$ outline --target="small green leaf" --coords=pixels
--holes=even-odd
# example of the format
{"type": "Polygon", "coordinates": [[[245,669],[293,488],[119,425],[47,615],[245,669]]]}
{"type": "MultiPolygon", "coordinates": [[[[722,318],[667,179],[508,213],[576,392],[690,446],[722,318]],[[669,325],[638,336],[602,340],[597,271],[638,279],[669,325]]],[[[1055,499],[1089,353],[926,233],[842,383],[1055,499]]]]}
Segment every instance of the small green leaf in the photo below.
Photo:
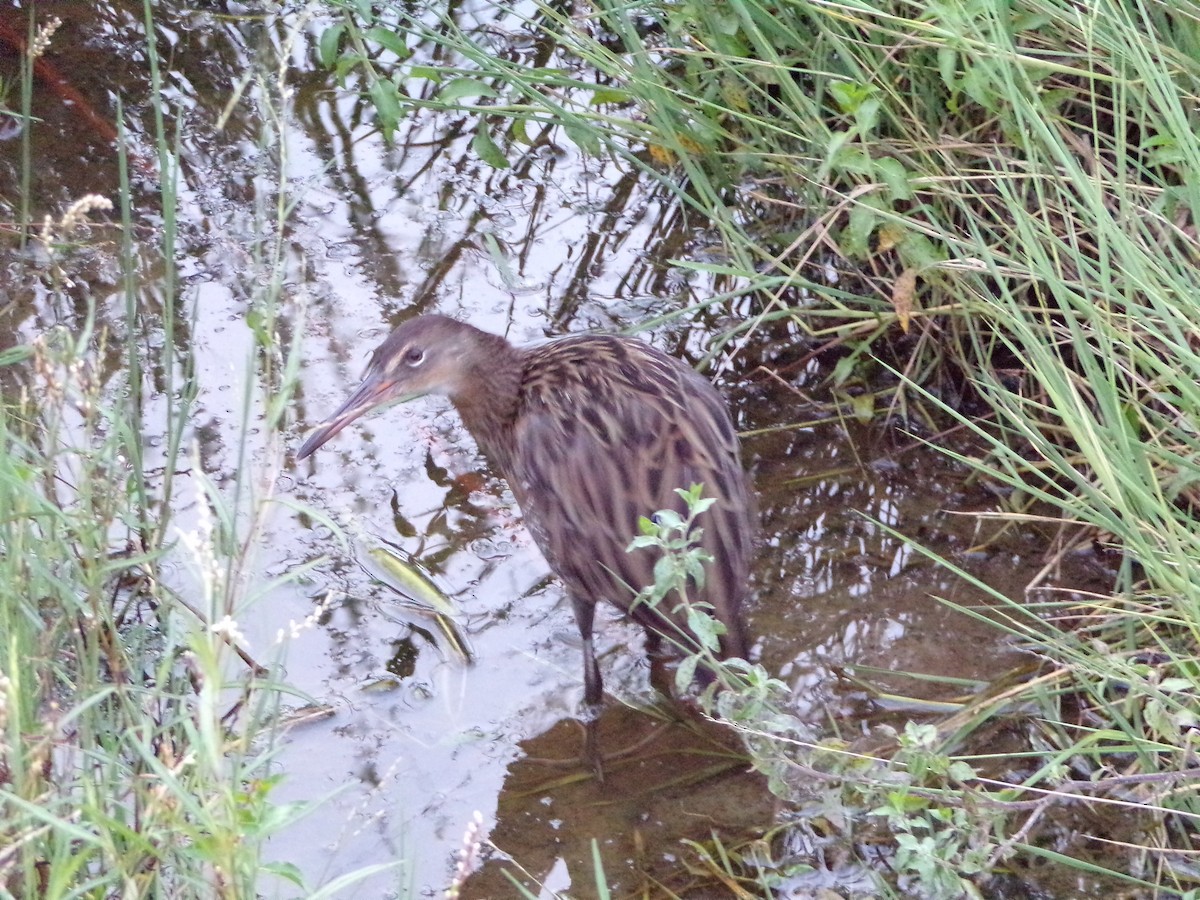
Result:
{"type": "Polygon", "coordinates": [[[481,121],[478,125],[471,145],[473,150],[479,158],[496,169],[504,169],[509,168],[510,164],[506,157],[490,136],[486,122],[481,121]]]}
{"type": "Polygon", "coordinates": [[[842,232],[841,240],[844,251],[852,258],[864,258],[869,254],[870,238],[878,222],[878,215],[875,209],[864,203],[857,203],[851,208],[848,225],[842,232]]]}
{"type": "MultiPolygon", "coordinates": [[[[702,554],[689,553],[684,559],[685,574],[695,582],[698,588],[703,588],[706,575],[706,571],[704,567],[705,560],[702,554]]],[[[701,536],[693,531],[692,536],[692,540],[699,540],[701,536]]]]}
{"type": "Polygon", "coordinates": [[[976,777],[976,772],[969,764],[961,760],[958,760],[951,763],[947,771],[950,777],[960,783],[971,781],[976,777]]]}
{"type": "Polygon", "coordinates": [[[855,112],[855,120],[858,133],[864,135],[874,131],[878,123],[881,104],[877,98],[871,97],[862,102],[855,112]]]}
{"type": "Polygon", "coordinates": [[[245,321],[247,326],[251,331],[259,345],[263,345],[264,340],[265,322],[263,314],[257,310],[251,309],[246,315],[245,321]]]}
{"type": "Polygon", "coordinates": [[[875,160],[875,168],[880,178],[887,186],[894,201],[906,201],[913,198],[913,191],[909,183],[908,174],[902,163],[892,157],[886,157],[875,160]]]}
{"type": "Polygon", "coordinates": [[[591,127],[583,127],[564,120],[561,125],[565,134],[584,153],[593,156],[599,155],[601,146],[597,130],[591,127]]]}
{"type": "Polygon", "coordinates": [[[532,146],[534,142],[528,132],[528,119],[513,119],[509,129],[509,133],[513,141],[528,146],[532,146]]]}
{"type": "Polygon", "coordinates": [[[870,96],[872,92],[869,86],[847,81],[839,81],[831,84],[829,90],[843,113],[854,115],[863,103],[870,96]]]}
{"type": "Polygon", "coordinates": [[[414,65],[409,68],[408,73],[410,77],[422,79],[436,83],[440,83],[443,79],[444,74],[442,70],[432,66],[414,65]]]}
{"type": "Polygon", "coordinates": [[[665,509],[660,511],[656,514],[658,527],[664,530],[676,530],[681,528],[683,524],[683,520],[679,513],[669,509],[665,509]]]}
{"type": "Polygon", "coordinates": [[[599,88],[593,90],[589,103],[592,105],[611,104],[621,104],[629,102],[632,96],[628,91],[610,88],[599,88]]]}
{"type": "Polygon", "coordinates": [[[438,92],[438,97],[442,102],[450,104],[466,98],[481,97],[498,97],[498,92],[488,85],[478,79],[462,77],[447,82],[438,92]]]}
{"type": "Polygon", "coordinates": [[[995,106],[995,97],[994,82],[991,70],[983,65],[977,64],[967,67],[963,75],[962,84],[962,89],[973,101],[986,110],[992,110],[995,106]]]}
{"type": "Polygon", "coordinates": [[[296,865],[288,862],[268,862],[261,865],[261,869],[283,879],[291,882],[303,889],[304,885],[302,873],[296,865]]]}
{"type": "Polygon", "coordinates": [[[736,13],[729,12],[724,14],[714,11],[712,21],[715,26],[715,31],[726,36],[731,36],[737,34],[741,26],[740,20],[736,13]]]}
{"type": "Polygon", "coordinates": [[[698,640],[702,648],[714,653],[719,651],[719,639],[715,628],[716,620],[703,612],[692,607],[688,607],[687,612],[688,627],[698,640]]]}
{"type": "Polygon", "coordinates": [[[901,255],[907,267],[922,271],[932,268],[945,260],[945,251],[934,245],[928,237],[915,231],[907,231],[898,245],[901,255]]]}
{"type": "Polygon", "coordinates": [[[1026,12],[1018,14],[1014,11],[1010,27],[1014,33],[1029,31],[1040,31],[1053,23],[1054,19],[1049,14],[1038,12],[1026,12]]]}
{"type": "Polygon", "coordinates": [[[854,374],[857,362],[857,357],[852,354],[842,357],[836,364],[832,376],[832,381],[835,386],[840,386],[845,384],[851,377],[854,374]]]}
{"type": "Polygon", "coordinates": [[[347,73],[357,68],[360,60],[357,55],[350,54],[339,57],[334,66],[334,76],[339,86],[345,87],[346,77],[347,73]]]}
{"type": "Polygon", "coordinates": [[[318,59],[321,65],[327,68],[332,68],[338,57],[339,53],[341,40],[346,31],[346,25],[342,23],[326,29],[322,32],[318,41],[318,59]]]}
{"type": "Polygon", "coordinates": [[[699,657],[695,655],[690,654],[682,660],[676,670],[675,677],[676,691],[681,697],[685,694],[695,679],[695,672],[699,662],[699,657]]]}
{"type": "Polygon", "coordinates": [[[832,164],[834,168],[849,173],[873,177],[875,173],[875,163],[862,145],[856,143],[843,145],[832,158],[832,164]]]}
{"type": "Polygon", "coordinates": [[[390,29],[377,26],[369,29],[364,33],[364,38],[393,53],[401,60],[406,59],[411,55],[403,36],[390,29]]]}
{"type": "Polygon", "coordinates": [[[957,87],[958,81],[958,54],[956,50],[946,46],[941,46],[937,53],[938,69],[944,84],[948,87],[953,88],[957,87]]]}
{"type": "Polygon", "coordinates": [[[377,78],[370,85],[369,94],[376,111],[380,127],[387,142],[391,143],[397,127],[401,112],[400,94],[396,86],[389,79],[377,78]]]}
{"type": "Polygon", "coordinates": [[[1172,165],[1183,161],[1186,155],[1182,150],[1177,139],[1172,135],[1157,135],[1142,143],[1142,149],[1147,155],[1147,162],[1152,165],[1172,165]]]}

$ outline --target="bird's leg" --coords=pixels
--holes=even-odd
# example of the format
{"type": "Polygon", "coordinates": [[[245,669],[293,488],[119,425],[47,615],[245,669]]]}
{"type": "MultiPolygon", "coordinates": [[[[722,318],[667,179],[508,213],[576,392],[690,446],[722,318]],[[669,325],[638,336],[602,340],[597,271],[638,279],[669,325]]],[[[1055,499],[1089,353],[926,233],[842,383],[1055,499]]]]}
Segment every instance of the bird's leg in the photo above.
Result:
{"type": "MultiPolygon", "coordinates": [[[[676,673],[669,664],[675,659],[674,654],[663,646],[663,634],[646,626],[646,650],[650,663],[650,681],[652,688],[667,702],[660,708],[678,722],[685,721],[695,714],[695,705],[687,692],[680,694],[676,681],[676,673]]],[[[695,681],[703,688],[713,681],[714,675],[702,664],[695,671],[695,681]]]]}
{"type": "Polygon", "coordinates": [[[604,780],[602,761],[598,746],[597,725],[603,698],[603,684],[595,654],[592,634],[595,608],[594,602],[572,596],[573,608],[582,643],[585,693],[585,715],[584,758],[591,766],[599,782],[604,780]]]}
{"type": "Polygon", "coordinates": [[[585,703],[591,707],[598,707],[602,704],[603,686],[598,663],[595,656],[593,640],[593,627],[595,608],[594,602],[572,596],[573,609],[582,642],[585,692],[585,703]]]}
{"type": "Polygon", "coordinates": [[[662,637],[660,633],[648,627],[645,630],[645,645],[647,657],[650,663],[650,682],[653,689],[669,700],[674,697],[671,674],[667,664],[670,654],[663,651],[662,646],[662,637]]]}

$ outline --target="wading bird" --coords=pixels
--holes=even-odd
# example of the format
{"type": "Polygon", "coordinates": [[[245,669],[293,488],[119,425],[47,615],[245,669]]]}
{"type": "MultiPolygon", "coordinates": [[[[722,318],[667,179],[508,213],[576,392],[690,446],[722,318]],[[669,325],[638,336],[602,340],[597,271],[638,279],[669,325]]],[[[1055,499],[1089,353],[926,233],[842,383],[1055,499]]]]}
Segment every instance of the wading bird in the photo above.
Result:
{"type": "Polygon", "coordinates": [[[592,642],[595,605],[603,599],[625,611],[646,630],[648,653],[657,658],[662,637],[690,652],[698,646],[669,595],[655,606],[633,601],[638,591],[654,583],[655,547],[626,552],[641,518],[665,509],[687,512],[676,490],[702,484],[704,497],[716,501],[697,516],[701,546],[711,558],[702,585],[690,585],[689,600],[706,602],[722,626],[721,657],[746,657],[747,645],[741,613],[752,543],[752,505],[740,460],[739,443],[728,410],[711,384],[686,365],[640,341],[613,335],[569,336],[534,347],[516,347],[503,338],[443,316],[425,315],[402,324],[374,351],[360,387],[301,446],[296,459],[304,459],[359,416],[379,406],[431,394],[447,395],[489,463],[507,479],[537,544],[569,595],[582,641],[586,704],[590,707],[586,755],[600,774],[592,725],[602,699],[602,682],[592,642]]]}

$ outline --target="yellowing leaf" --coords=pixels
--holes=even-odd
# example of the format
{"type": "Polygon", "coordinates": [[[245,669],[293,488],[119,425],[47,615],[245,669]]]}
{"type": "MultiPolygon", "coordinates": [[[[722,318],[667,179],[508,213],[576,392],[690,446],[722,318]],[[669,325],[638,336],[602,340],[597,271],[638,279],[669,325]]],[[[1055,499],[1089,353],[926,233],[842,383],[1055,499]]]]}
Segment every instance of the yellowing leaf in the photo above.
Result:
{"type": "Polygon", "coordinates": [[[651,144],[648,149],[651,158],[655,164],[664,167],[669,167],[675,163],[675,155],[668,149],[658,144],[651,144]]]}
{"type": "Polygon", "coordinates": [[[905,229],[898,225],[893,223],[887,223],[879,228],[877,238],[878,243],[877,248],[879,252],[885,252],[894,248],[906,235],[905,229]]]}
{"type": "Polygon", "coordinates": [[[904,332],[908,333],[916,286],[917,271],[911,268],[903,270],[893,286],[891,301],[901,327],[904,332]]]}
{"type": "Polygon", "coordinates": [[[382,572],[376,573],[388,584],[414,601],[445,615],[454,615],[456,611],[455,605],[435,583],[416,560],[409,556],[401,557],[398,553],[383,547],[373,547],[368,549],[369,556],[382,572]]]}

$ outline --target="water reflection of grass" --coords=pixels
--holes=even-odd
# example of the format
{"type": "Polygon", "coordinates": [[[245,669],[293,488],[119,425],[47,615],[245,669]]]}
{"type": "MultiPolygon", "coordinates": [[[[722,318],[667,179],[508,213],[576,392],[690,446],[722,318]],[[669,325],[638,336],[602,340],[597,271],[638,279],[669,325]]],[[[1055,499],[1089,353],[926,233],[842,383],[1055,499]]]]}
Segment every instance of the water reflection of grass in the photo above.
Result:
{"type": "MultiPolygon", "coordinates": [[[[362,80],[386,126],[415,106],[435,104],[469,116],[481,159],[506,166],[539,140],[571,140],[586,152],[611,153],[671,187],[724,240],[724,259],[680,263],[721,273],[730,292],[753,297],[729,337],[783,324],[839,355],[834,387],[894,378],[890,408],[916,421],[951,417],[975,432],[980,450],[966,461],[1003,489],[998,515],[1048,526],[1047,572],[1062,555],[1096,547],[1120,560],[1110,593],[1061,599],[1038,583],[1025,599],[1000,598],[989,619],[1044,660],[1045,670],[1006,690],[1004,703],[968,702],[952,726],[902,730],[879,760],[834,766],[847,845],[857,854],[880,855],[878,827],[863,841],[851,823],[885,823],[892,888],[949,897],[997,886],[1005,872],[1029,873],[1049,860],[1096,887],[1122,881],[1143,892],[1195,887],[1192,840],[1197,820],[1191,742],[1196,716],[1200,538],[1195,524],[1200,390],[1197,386],[1196,217],[1200,162],[1194,103],[1200,89],[1200,17],[1182,6],[1104,2],[1085,12],[1067,2],[763,5],[733,2],[630,6],[602,2],[580,16],[541,6],[507,20],[513,32],[539,37],[540,57],[517,61],[487,51],[497,32],[432,12],[364,23],[349,16],[325,41],[326,58],[362,80]],[[382,29],[396,57],[367,71],[362,53],[382,29]],[[993,754],[978,743],[1000,725],[1023,739],[993,754]],[[426,42],[447,50],[445,66],[433,69],[411,52],[426,42]]],[[[783,740],[756,743],[764,765],[797,756],[783,740]]],[[[779,775],[778,787],[787,796],[804,777],[779,775]]]]}

